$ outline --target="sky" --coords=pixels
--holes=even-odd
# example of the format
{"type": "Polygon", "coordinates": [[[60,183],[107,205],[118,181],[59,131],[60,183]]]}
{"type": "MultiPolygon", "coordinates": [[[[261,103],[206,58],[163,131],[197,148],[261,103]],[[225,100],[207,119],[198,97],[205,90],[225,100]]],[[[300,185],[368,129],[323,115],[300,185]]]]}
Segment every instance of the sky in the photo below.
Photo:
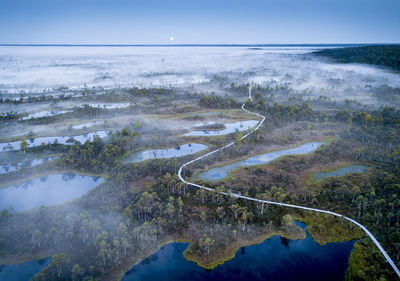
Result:
{"type": "Polygon", "coordinates": [[[0,0],[0,44],[262,44],[341,43],[400,43],[400,0],[394,0],[107,0],[0,0]]]}

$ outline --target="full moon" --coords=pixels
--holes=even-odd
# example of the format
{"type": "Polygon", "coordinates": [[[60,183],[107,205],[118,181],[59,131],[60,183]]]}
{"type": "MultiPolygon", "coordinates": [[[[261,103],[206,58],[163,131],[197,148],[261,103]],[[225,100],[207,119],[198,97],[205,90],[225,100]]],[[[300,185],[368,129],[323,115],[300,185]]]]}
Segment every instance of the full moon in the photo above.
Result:
{"type": "Polygon", "coordinates": [[[170,39],[170,41],[173,41],[174,39],[175,38],[171,36],[170,39]]]}

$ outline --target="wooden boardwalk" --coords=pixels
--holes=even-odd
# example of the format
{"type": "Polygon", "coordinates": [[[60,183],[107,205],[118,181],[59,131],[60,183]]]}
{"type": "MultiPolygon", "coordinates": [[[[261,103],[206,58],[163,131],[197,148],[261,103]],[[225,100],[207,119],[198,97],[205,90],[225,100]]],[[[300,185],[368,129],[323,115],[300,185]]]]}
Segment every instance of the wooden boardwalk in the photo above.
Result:
{"type": "MultiPolygon", "coordinates": [[[[364,226],[356,221],[350,218],[337,213],[325,210],[296,205],[264,200],[254,198],[241,195],[241,194],[229,192],[217,192],[218,193],[227,196],[231,196],[245,200],[258,202],[264,204],[276,205],[284,207],[294,208],[328,214],[342,218],[353,223],[362,229],[371,239],[378,248],[385,258],[386,260],[392,267],[400,279],[400,272],[396,265],[381,245],[368,229],[364,226]]],[[[234,145],[234,142],[230,142],[224,146],[188,162],[184,164],[179,168],[178,172],[178,176],[181,181],[186,184],[202,189],[213,192],[216,192],[214,189],[187,181],[183,178],[182,173],[183,168],[195,162],[205,158],[222,150],[234,145]]],[[[258,125],[249,132],[242,137],[241,140],[244,139],[258,130],[265,120],[265,116],[245,109],[245,102],[241,108],[245,111],[256,116],[262,118],[258,125]]],[[[252,100],[251,91],[250,87],[249,94],[249,99],[252,100]]]]}

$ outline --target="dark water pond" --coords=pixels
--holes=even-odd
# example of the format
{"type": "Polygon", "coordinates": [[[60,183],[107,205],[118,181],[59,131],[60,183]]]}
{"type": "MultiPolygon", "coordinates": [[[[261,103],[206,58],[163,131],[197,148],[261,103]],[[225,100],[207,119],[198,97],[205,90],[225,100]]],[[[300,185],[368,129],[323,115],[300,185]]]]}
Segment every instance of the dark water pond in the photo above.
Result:
{"type": "MultiPolygon", "coordinates": [[[[316,243],[306,231],[306,238],[299,240],[291,240],[275,236],[271,237],[261,244],[240,248],[233,259],[211,270],[206,270],[183,258],[183,252],[189,244],[181,243],[171,243],[163,247],[151,256],[136,265],[123,276],[123,281],[144,280],[161,280],[165,281],[174,280],[225,280],[229,281],[240,280],[294,280],[298,281],[303,280],[311,281],[315,280],[334,281],[343,280],[348,266],[348,259],[356,240],[339,243],[332,243],[322,246],[316,243]]],[[[295,222],[301,228],[305,229],[305,223],[295,222]]]]}
{"type": "Polygon", "coordinates": [[[30,261],[20,264],[9,264],[0,266],[0,281],[27,281],[31,278],[43,268],[47,266],[52,258],[48,258],[46,259],[36,260],[30,261]]]}
{"type": "Polygon", "coordinates": [[[325,172],[316,172],[313,176],[311,180],[312,181],[323,179],[329,177],[337,177],[353,173],[365,173],[365,171],[370,167],[363,165],[347,165],[349,166],[342,167],[331,171],[325,172]]]}
{"type": "Polygon", "coordinates": [[[72,174],[74,173],[65,173],[63,174],[54,174],[37,178],[19,185],[14,185],[0,189],[0,210],[11,207],[12,206],[15,211],[20,211],[35,207],[53,205],[77,198],[81,196],[104,181],[104,178],[72,174]]]}
{"type": "Polygon", "coordinates": [[[229,164],[212,168],[208,170],[201,172],[197,175],[200,179],[208,181],[214,181],[221,180],[228,176],[229,172],[234,169],[241,167],[244,167],[268,163],[283,156],[290,155],[304,154],[312,152],[317,150],[325,142],[310,142],[299,146],[292,148],[281,150],[274,151],[249,157],[247,159],[239,161],[229,164]]]}

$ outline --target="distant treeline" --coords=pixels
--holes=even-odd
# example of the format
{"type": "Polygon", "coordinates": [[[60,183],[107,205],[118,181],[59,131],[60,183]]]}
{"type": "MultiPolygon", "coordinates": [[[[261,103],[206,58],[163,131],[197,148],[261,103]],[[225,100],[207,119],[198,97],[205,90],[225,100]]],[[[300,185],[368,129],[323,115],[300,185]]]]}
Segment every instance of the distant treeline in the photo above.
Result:
{"type": "Polygon", "coordinates": [[[400,45],[381,45],[377,46],[373,46],[355,47],[347,48],[329,49],[315,52],[312,54],[329,57],[333,59],[337,62],[344,63],[362,63],[382,66],[391,68],[392,69],[400,71],[400,45]]]}

